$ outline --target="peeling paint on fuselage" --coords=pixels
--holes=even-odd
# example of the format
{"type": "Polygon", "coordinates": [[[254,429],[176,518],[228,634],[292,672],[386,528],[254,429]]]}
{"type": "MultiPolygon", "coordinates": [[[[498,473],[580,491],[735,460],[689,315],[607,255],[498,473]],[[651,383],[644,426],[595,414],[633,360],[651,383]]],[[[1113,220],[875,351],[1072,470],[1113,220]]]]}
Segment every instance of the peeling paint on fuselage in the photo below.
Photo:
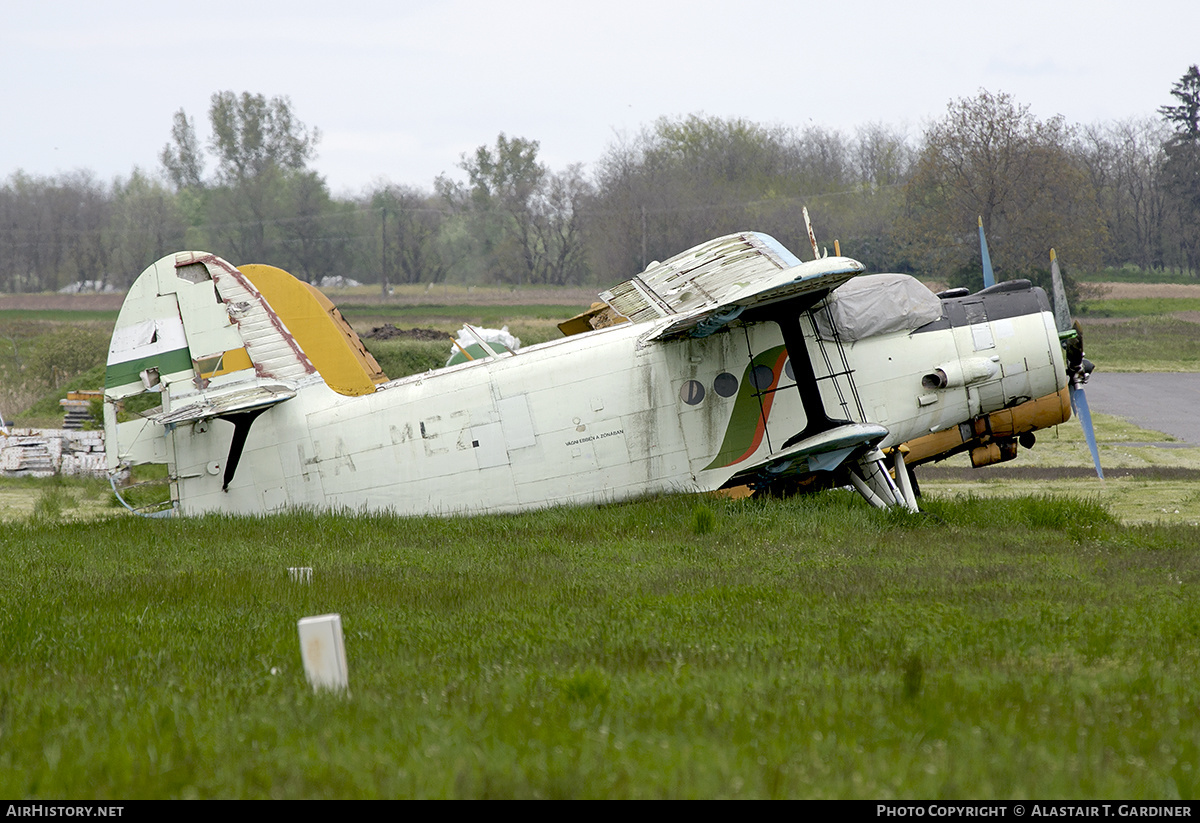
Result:
{"type": "MultiPolygon", "coordinates": [[[[182,513],[268,510],[267,490],[286,489],[288,506],[302,508],[388,509],[401,514],[500,512],[552,504],[609,501],[652,492],[713,490],[731,480],[741,463],[710,467],[730,423],[736,397],[724,397],[713,388],[718,375],[731,374],[744,381],[751,358],[783,343],[773,323],[735,324],[708,338],[646,342],[658,323],[618,325],[500,356],[393,381],[360,398],[337,395],[317,380],[298,389],[298,397],[261,414],[229,492],[221,491],[220,478],[200,470],[208,460],[224,458],[227,434],[202,444],[182,426],[173,433],[182,513]],[[689,380],[704,388],[704,400],[689,406],[680,391],[689,380]]],[[[918,334],[902,332],[864,339],[844,347],[867,417],[882,414],[887,420],[889,446],[964,420],[981,410],[1057,390],[1062,368],[1052,319],[1034,314],[1006,319],[1011,329],[991,329],[997,358],[1014,365],[1004,377],[985,385],[939,390],[935,402],[921,406],[921,377],[937,364],[975,350],[976,337],[968,327],[918,334]]],[[[757,463],[806,424],[798,392],[779,374],[764,438],[744,462],[757,463]]],[[[832,380],[821,380],[822,398],[831,414],[842,414],[832,380]]],[[[821,343],[808,339],[809,351],[823,378],[821,343]]]]}

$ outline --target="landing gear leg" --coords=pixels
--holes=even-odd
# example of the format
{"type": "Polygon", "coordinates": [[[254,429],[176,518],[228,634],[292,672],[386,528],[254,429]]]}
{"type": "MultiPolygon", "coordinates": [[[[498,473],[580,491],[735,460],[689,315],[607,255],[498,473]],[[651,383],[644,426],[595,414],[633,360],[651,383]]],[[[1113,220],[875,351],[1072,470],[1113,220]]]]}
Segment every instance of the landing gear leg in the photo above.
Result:
{"type": "Polygon", "coordinates": [[[913,512],[918,511],[915,496],[910,485],[906,467],[900,454],[896,452],[897,459],[896,472],[900,485],[893,479],[886,463],[886,458],[880,450],[874,449],[859,459],[857,467],[851,469],[850,475],[853,485],[866,500],[878,508],[887,508],[893,506],[902,506],[913,512]]]}

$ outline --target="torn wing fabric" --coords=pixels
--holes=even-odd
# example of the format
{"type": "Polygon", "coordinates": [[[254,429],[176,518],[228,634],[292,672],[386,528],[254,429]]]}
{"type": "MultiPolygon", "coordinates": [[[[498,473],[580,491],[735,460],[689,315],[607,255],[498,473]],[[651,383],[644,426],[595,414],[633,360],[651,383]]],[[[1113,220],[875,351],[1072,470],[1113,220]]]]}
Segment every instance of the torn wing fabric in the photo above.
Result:
{"type": "Polygon", "coordinates": [[[613,311],[635,323],[675,316],[670,324],[657,332],[654,339],[684,335],[704,337],[711,334],[733,321],[745,309],[828,291],[863,271],[862,264],[854,260],[838,257],[802,262],[769,235],[753,232],[745,232],[716,239],[660,263],[653,263],[643,272],[599,296],[613,311]]]}
{"type": "Polygon", "coordinates": [[[830,338],[834,336],[834,328],[843,341],[850,342],[885,333],[913,330],[942,317],[941,301],[933,292],[913,277],[903,274],[863,275],[848,281],[831,293],[825,304],[816,314],[821,337],[830,338]]]}
{"type": "Polygon", "coordinates": [[[288,386],[259,384],[243,388],[235,384],[232,391],[213,391],[196,393],[190,402],[181,403],[168,412],[160,412],[146,415],[154,422],[164,425],[176,425],[269,407],[295,397],[296,391],[288,386]]]}

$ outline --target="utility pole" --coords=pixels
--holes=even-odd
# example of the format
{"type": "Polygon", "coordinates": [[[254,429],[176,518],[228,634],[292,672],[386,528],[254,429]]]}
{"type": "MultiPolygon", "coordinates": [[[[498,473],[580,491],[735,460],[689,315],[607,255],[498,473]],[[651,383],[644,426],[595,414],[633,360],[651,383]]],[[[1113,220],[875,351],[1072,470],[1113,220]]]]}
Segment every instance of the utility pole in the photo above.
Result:
{"type": "Polygon", "coordinates": [[[386,298],[388,293],[387,247],[386,215],[387,215],[386,204],[381,209],[381,291],[382,297],[386,298]]]}
{"type": "Polygon", "coordinates": [[[641,261],[643,272],[647,264],[647,254],[646,209],[643,204],[641,207],[641,233],[642,237],[641,250],[641,261]]]}

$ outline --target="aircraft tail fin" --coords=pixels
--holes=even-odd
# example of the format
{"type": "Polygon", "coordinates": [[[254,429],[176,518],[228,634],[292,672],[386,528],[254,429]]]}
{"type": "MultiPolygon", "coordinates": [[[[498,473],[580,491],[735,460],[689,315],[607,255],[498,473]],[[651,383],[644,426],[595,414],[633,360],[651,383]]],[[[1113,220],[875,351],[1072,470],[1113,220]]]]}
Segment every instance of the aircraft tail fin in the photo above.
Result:
{"type": "Polygon", "coordinates": [[[315,372],[314,367],[273,309],[244,275],[220,257],[199,252],[183,252],[160,259],[141,274],[129,291],[118,317],[109,350],[105,386],[107,398],[118,399],[151,391],[174,399],[216,386],[249,382],[261,377],[293,382],[315,372]]]}
{"type": "Polygon", "coordinates": [[[386,379],[354,333],[331,305],[321,305],[317,292],[279,269],[248,265],[245,272],[212,254],[192,251],[168,255],[147,268],[133,284],[120,311],[109,350],[105,382],[106,424],[110,470],[122,464],[166,461],[161,436],[170,425],[261,410],[291,398],[300,384],[319,378],[342,394],[366,394],[386,379]]]}

